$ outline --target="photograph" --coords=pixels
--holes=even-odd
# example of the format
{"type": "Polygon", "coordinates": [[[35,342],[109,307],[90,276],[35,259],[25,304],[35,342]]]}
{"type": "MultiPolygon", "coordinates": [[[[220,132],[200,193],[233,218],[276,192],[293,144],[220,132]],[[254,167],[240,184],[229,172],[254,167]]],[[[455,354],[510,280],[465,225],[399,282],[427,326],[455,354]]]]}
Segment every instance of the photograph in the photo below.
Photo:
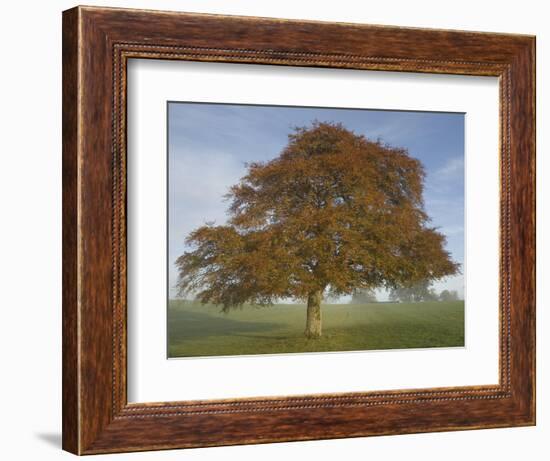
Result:
{"type": "Polygon", "coordinates": [[[465,209],[465,113],[355,108],[312,107],[169,101],[167,105],[167,230],[167,357],[176,358],[465,347],[465,209]]]}

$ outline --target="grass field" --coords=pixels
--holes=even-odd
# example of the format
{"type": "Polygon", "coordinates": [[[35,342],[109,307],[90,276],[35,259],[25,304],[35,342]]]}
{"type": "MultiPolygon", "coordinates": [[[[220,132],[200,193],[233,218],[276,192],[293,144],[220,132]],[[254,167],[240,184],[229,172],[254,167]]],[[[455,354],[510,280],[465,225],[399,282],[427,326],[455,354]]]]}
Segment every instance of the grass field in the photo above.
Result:
{"type": "Polygon", "coordinates": [[[464,346],[464,301],[403,304],[384,303],[359,305],[327,304],[322,306],[323,337],[319,339],[307,340],[304,335],[306,309],[304,305],[278,305],[267,308],[249,306],[223,314],[217,306],[205,306],[188,301],[170,300],[168,312],[168,357],[179,357],[215,356],[365,350],[464,346]]]}

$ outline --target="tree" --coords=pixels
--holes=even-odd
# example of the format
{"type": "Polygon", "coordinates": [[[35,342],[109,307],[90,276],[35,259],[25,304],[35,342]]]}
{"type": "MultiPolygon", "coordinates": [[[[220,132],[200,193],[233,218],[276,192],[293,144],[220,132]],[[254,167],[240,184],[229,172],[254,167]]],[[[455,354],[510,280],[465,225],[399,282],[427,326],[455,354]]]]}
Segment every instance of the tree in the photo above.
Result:
{"type": "Polygon", "coordinates": [[[361,304],[376,303],[377,299],[374,290],[370,289],[358,289],[353,292],[351,301],[349,302],[352,304],[361,304]]]}
{"type": "Polygon", "coordinates": [[[180,293],[193,293],[200,302],[221,305],[224,312],[247,303],[268,306],[283,297],[307,302],[306,336],[313,339],[321,336],[321,303],[325,294],[336,296],[352,293],[356,290],[396,286],[419,281],[437,279],[457,272],[458,266],[444,248],[445,237],[429,225],[429,218],[424,210],[422,193],[425,174],[420,161],[408,155],[407,150],[374,142],[345,128],[340,124],[315,122],[310,126],[295,129],[279,156],[267,162],[255,162],[247,165],[247,173],[228,193],[228,222],[224,225],[205,225],[190,233],[185,242],[194,249],[180,256],[176,262],[179,273],[177,287],[180,293]]]}
{"type": "Polygon", "coordinates": [[[436,301],[439,299],[437,294],[433,288],[431,288],[431,281],[427,280],[422,281],[417,283],[404,285],[405,286],[396,286],[391,289],[389,296],[391,301],[412,302],[432,301],[436,301]]]}
{"type": "Polygon", "coordinates": [[[459,299],[457,290],[452,290],[450,291],[446,289],[440,293],[439,298],[440,301],[456,301],[459,299]]]}

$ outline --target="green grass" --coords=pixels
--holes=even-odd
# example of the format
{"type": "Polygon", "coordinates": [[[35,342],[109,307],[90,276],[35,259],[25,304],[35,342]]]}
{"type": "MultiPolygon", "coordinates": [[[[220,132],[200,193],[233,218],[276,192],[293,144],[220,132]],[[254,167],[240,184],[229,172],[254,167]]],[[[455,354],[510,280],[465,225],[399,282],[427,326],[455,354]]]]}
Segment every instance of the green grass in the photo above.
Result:
{"type": "Polygon", "coordinates": [[[464,346],[464,301],[403,304],[386,303],[358,305],[322,305],[323,338],[307,340],[304,335],[306,309],[304,305],[277,305],[266,308],[247,306],[226,314],[220,312],[219,307],[201,305],[188,301],[170,300],[168,312],[168,357],[186,357],[342,351],[464,346]]]}

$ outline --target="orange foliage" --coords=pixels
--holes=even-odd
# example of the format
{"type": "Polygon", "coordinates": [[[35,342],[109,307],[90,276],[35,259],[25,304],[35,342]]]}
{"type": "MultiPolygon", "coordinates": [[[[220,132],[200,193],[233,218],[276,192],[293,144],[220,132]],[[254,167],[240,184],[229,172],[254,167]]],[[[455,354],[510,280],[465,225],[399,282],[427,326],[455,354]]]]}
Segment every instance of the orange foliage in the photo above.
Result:
{"type": "Polygon", "coordinates": [[[456,273],[459,268],[444,248],[446,238],[429,224],[422,197],[425,172],[419,160],[411,157],[406,150],[371,141],[337,124],[316,122],[310,127],[296,129],[289,137],[289,143],[279,156],[268,162],[248,164],[248,173],[227,193],[231,218],[225,226],[203,226],[192,232],[186,242],[195,248],[176,259],[179,272],[178,288],[180,293],[193,292],[200,301],[222,305],[225,310],[247,303],[267,305],[280,298],[306,299],[309,293],[329,290],[333,295],[350,294],[355,290],[398,286],[428,280],[433,280],[456,273]]]}

